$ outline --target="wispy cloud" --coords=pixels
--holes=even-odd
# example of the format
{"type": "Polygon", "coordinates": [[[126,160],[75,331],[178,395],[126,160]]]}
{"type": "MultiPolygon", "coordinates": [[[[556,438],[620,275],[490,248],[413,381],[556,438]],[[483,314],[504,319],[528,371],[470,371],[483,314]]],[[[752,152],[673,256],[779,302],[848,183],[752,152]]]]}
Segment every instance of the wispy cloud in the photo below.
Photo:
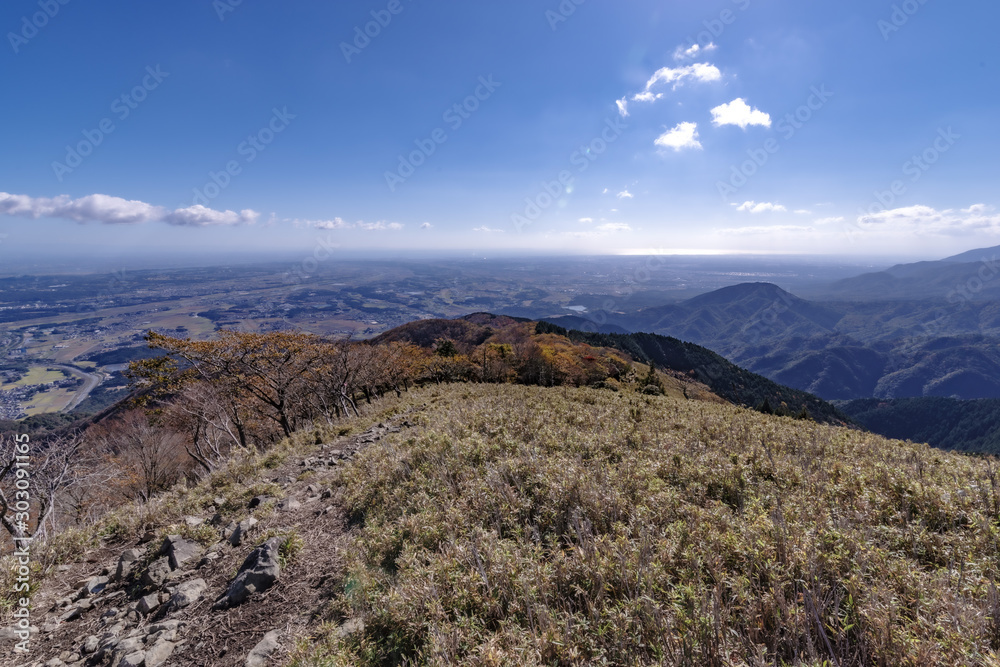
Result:
{"type": "Polygon", "coordinates": [[[355,225],[355,227],[366,231],[380,231],[389,230],[396,231],[401,230],[405,227],[401,223],[380,221],[368,223],[369,222],[358,221],[355,225]]]}
{"type": "Polygon", "coordinates": [[[695,64],[674,68],[664,67],[656,71],[647,82],[644,89],[644,93],[649,93],[655,87],[662,83],[673,84],[673,90],[687,81],[692,80],[699,82],[709,82],[721,80],[721,72],[716,66],[705,63],[695,63],[695,64]]]}
{"type": "Polygon", "coordinates": [[[673,55],[674,60],[680,62],[694,59],[698,57],[703,53],[715,51],[717,47],[714,43],[710,43],[703,47],[699,44],[695,43],[689,47],[678,46],[673,55]]]}
{"type": "Polygon", "coordinates": [[[858,225],[865,229],[873,231],[890,231],[896,233],[921,233],[945,236],[964,236],[979,233],[1000,234],[1000,214],[996,214],[993,207],[982,204],[976,204],[964,209],[951,209],[939,210],[923,205],[917,205],[888,210],[873,214],[860,216],[857,220],[858,225]]]}
{"type": "Polygon", "coordinates": [[[425,222],[420,225],[420,229],[425,230],[432,229],[433,225],[429,222],[425,222]]]}
{"type": "Polygon", "coordinates": [[[635,196],[626,189],[616,195],[618,199],[631,199],[635,196]]]}
{"type": "Polygon", "coordinates": [[[593,223],[593,219],[588,217],[584,217],[579,219],[578,222],[585,224],[591,224],[593,223]]]}
{"type": "Polygon", "coordinates": [[[504,233],[504,229],[491,228],[485,225],[480,227],[475,228],[474,227],[472,231],[483,233],[491,234],[496,233],[504,233]]]}
{"type": "Polygon", "coordinates": [[[623,117],[629,117],[627,96],[620,99],[616,100],[616,104],[620,115],[623,117]]]}
{"type": "Polygon", "coordinates": [[[697,129],[697,123],[691,122],[683,122],[659,136],[654,142],[656,146],[672,149],[677,152],[686,149],[701,149],[702,145],[698,140],[699,135],[697,129]]]}
{"type": "Polygon", "coordinates": [[[713,123],[717,128],[726,125],[734,125],[744,129],[748,126],[753,125],[771,127],[770,115],[755,108],[751,108],[743,98],[737,98],[731,102],[720,105],[712,109],[713,123]]]}
{"type": "Polygon", "coordinates": [[[736,210],[742,212],[748,212],[752,214],[756,214],[768,212],[786,212],[787,210],[785,206],[769,202],[761,202],[747,201],[737,206],[736,210]]]}
{"type": "Polygon", "coordinates": [[[70,220],[81,223],[118,224],[140,224],[152,222],[160,222],[177,226],[204,226],[253,224],[259,217],[259,213],[249,209],[238,212],[213,210],[200,205],[172,210],[140,201],[132,200],[101,194],[95,194],[75,199],[62,195],[52,198],[37,198],[0,192],[0,215],[32,219],[49,218],[70,220]]]}

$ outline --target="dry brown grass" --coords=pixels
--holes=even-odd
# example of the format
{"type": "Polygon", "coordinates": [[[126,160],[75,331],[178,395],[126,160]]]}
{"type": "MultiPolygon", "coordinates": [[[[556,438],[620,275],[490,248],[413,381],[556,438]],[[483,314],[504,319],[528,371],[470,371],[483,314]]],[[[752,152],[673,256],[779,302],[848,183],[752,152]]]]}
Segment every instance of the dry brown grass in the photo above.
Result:
{"type": "Polygon", "coordinates": [[[1000,640],[1000,599],[995,586],[998,573],[998,491],[988,479],[986,462],[861,433],[707,403],[586,389],[462,385],[415,391],[412,402],[423,403],[417,432],[365,450],[343,474],[345,506],[359,530],[343,591],[332,606],[330,620],[363,616],[366,631],[343,639],[324,631],[299,648],[292,665],[460,664],[465,665],[994,665],[1000,640]]]}

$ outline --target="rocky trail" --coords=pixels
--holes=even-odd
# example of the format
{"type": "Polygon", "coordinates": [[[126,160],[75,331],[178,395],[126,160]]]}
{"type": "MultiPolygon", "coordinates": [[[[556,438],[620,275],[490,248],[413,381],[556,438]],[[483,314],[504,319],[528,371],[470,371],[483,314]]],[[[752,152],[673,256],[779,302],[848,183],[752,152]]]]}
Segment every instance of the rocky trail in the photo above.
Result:
{"type": "MultiPolygon", "coordinates": [[[[0,664],[22,667],[85,667],[236,666],[259,667],[282,664],[297,640],[309,637],[310,631],[329,619],[324,617],[325,603],[343,589],[345,553],[353,536],[338,497],[336,471],[362,449],[413,425],[398,416],[356,435],[319,445],[306,456],[294,454],[264,477],[270,492],[256,496],[242,507],[232,509],[221,496],[203,515],[188,515],[166,535],[147,533],[135,544],[103,548],[89,553],[83,562],[60,566],[35,595],[29,654],[13,651],[18,639],[13,627],[0,630],[0,664]]],[[[350,633],[364,628],[362,619],[341,619],[339,632],[350,633]]]]}

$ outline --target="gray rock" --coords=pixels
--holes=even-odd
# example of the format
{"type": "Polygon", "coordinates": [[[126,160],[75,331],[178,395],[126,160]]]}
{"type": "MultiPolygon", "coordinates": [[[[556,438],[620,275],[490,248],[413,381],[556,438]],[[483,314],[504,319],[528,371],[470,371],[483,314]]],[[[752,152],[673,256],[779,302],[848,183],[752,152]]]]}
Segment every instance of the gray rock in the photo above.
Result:
{"type": "Polygon", "coordinates": [[[85,654],[91,654],[97,651],[97,650],[100,645],[100,641],[98,637],[94,635],[90,635],[84,640],[82,647],[82,652],[85,654]]]}
{"type": "Polygon", "coordinates": [[[59,622],[69,622],[77,619],[82,615],[83,611],[79,606],[74,605],[68,608],[59,618],[59,622]]]}
{"type": "Polygon", "coordinates": [[[118,667],[144,667],[145,663],[145,651],[139,650],[124,656],[118,664],[118,667]]]}
{"type": "Polygon", "coordinates": [[[229,543],[233,546],[239,546],[245,538],[247,533],[258,523],[257,519],[251,517],[240,522],[229,537],[229,543]]]}
{"type": "Polygon", "coordinates": [[[171,570],[168,557],[161,557],[150,564],[146,571],[142,574],[141,583],[147,587],[159,587],[165,580],[171,570]]]}
{"type": "Polygon", "coordinates": [[[135,608],[142,614],[147,615],[160,606],[159,594],[154,592],[139,599],[135,608]]]}
{"type": "Polygon", "coordinates": [[[280,632],[277,629],[267,633],[261,641],[251,650],[246,659],[245,663],[246,667],[267,667],[270,658],[277,649],[279,645],[280,632]]]}
{"type": "Polygon", "coordinates": [[[200,517],[190,516],[185,516],[184,521],[187,526],[192,528],[200,526],[204,523],[204,519],[200,517]]]}
{"type": "Polygon", "coordinates": [[[223,609],[240,604],[256,592],[261,592],[271,587],[280,576],[279,553],[281,538],[274,537],[255,548],[248,556],[240,568],[238,574],[231,583],[224,595],[219,598],[213,606],[214,609],[223,609]]]}
{"type": "Polygon", "coordinates": [[[278,503],[277,508],[280,511],[293,511],[298,509],[301,507],[301,503],[294,498],[289,497],[283,500],[278,503]]]}
{"type": "Polygon", "coordinates": [[[182,568],[186,563],[199,557],[203,551],[201,545],[193,541],[184,538],[178,535],[171,535],[166,538],[161,548],[160,555],[166,555],[169,559],[170,567],[175,570],[182,568]]]}
{"type": "Polygon", "coordinates": [[[175,648],[176,644],[169,641],[161,640],[156,642],[150,647],[146,649],[144,659],[144,667],[158,667],[164,663],[170,656],[175,648]]]}
{"type": "Polygon", "coordinates": [[[184,608],[198,601],[207,588],[207,584],[204,580],[199,578],[179,584],[174,591],[168,603],[168,607],[171,611],[184,608]]]}
{"type": "Polygon", "coordinates": [[[143,552],[138,549],[128,549],[121,554],[114,576],[114,581],[120,581],[128,576],[133,566],[142,556],[143,552]]]}
{"type": "Polygon", "coordinates": [[[181,625],[181,622],[177,620],[168,620],[153,624],[148,629],[149,634],[154,634],[170,630],[177,631],[181,625]]]}
{"type": "Polygon", "coordinates": [[[98,594],[108,585],[109,581],[108,577],[100,576],[95,576],[84,581],[79,593],[80,598],[98,594]]]}

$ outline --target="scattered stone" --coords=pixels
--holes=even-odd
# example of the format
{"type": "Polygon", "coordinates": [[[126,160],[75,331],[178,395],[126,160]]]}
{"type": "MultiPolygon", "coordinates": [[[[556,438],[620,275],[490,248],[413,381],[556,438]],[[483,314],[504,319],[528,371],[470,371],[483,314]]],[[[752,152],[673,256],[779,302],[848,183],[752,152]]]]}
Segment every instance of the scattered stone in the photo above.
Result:
{"type": "Polygon", "coordinates": [[[224,498],[220,497],[217,497],[213,498],[213,504],[217,507],[224,505],[226,501],[224,498]]]}
{"type": "Polygon", "coordinates": [[[52,623],[47,623],[42,626],[42,632],[46,633],[46,634],[54,632],[58,630],[61,624],[58,622],[50,622],[52,623]]]}
{"type": "Polygon", "coordinates": [[[280,576],[279,553],[281,538],[274,537],[255,548],[248,556],[242,565],[237,575],[231,583],[225,594],[219,598],[213,606],[214,609],[225,609],[242,603],[255,592],[261,592],[271,587],[280,576]]]}
{"type": "Polygon", "coordinates": [[[204,580],[199,578],[185,582],[176,587],[168,603],[168,609],[172,611],[186,607],[200,599],[207,588],[207,584],[204,580]]]}
{"type": "Polygon", "coordinates": [[[53,658],[43,664],[46,667],[60,667],[66,664],[58,658],[53,658]]]}
{"type": "Polygon", "coordinates": [[[142,574],[141,583],[147,587],[158,587],[163,584],[167,576],[171,571],[169,559],[166,557],[161,557],[150,564],[146,571],[142,574]]]}
{"type": "Polygon", "coordinates": [[[144,615],[147,615],[160,606],[160,601],[159,594],[154,592],[150,594],[146,595],[139,599],[136,605],[137,610],[144,615]]]}
{"type": "Polygon", "coordinates": [[[59,622],[69,622],[74,620],[78,618],[82,615],[83,609],[76,605],[75,605],[68,608],[66,612],[59,617],[59,622]]]}
{"type": "Polygon", "coordinates": [[[279,502],[277,506],[278,510],[283,511],[293,511],[298,509],[301,507],[301,503],[294,498],[289,497],[279,502]]]}
{"type": "Polygon", "coordinates": [[[145,651],[144,662],[144,667],[158,667],[164,663],[170,656],[175,648],[176,644],[170,641],[160,640],[155,643],[145,651]]]}
{"type": "Polygon", "coordinates": [[[322,491],[316,484],[311,484],[306,487],[306,492],[312,495],[317,495],[322,491]]]}
{"type": "Polygon", "coordinates": [[[118,664],[118,667],[144,667],[146,655],[144,651],[140,650],[125,655],[118,664]]]}
{"type": "Polygon", "coordinates": [[[274,630],[267,633],[261,641],[251,650],[246,659],[245,663],[246,667],[266,667],[269,663],[269,659],[279,646],[280,631],[274,630]]]}
{"type": "Polygon", "coordinates": [[[148,631],[151,635],[166,631],[177,631],[182,623],[177,620],[168,620],[166,621],[162,621],[149,626],[148,631]]]}
{"type": "Polygon", "coordinates": [[[94,635],[89,635],[86,639],[83,644],[82,649],[84,654],[91,654],[97,651],[100,644],[100,641],[98,637],[94,635]]]}
{"type": "Polygon", "coordinates": [[[200,556],[203,551],[201,545],[196,542],[186,539],[178,535],[170,535],[165,540],[161,548],[160,553],[169,556],[170,567],[175,570],[182,568],[188,562],[200,556]]]}
{"type": "Polygon", "coordinates": [[[257,519],[251,517],[240,522],[229,537],[229,543],[234,547],[240,545],[248,532],[258,523],[257,519]]]}

